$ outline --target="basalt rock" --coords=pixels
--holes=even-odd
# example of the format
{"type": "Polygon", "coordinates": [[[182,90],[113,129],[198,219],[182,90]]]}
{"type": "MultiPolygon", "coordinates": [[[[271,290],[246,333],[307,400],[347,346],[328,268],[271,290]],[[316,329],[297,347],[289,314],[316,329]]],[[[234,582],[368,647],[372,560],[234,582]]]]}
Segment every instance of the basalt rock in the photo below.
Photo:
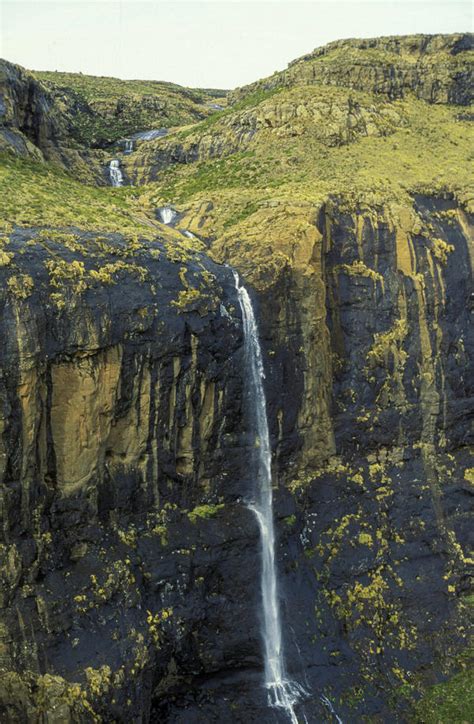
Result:
{"type": "MultiPolygon", "coordinates": [[[[323,717],[314,709],[314,691],[324,692],[345,720],[363,716],[411,720],[397,689],[416,690],[435,664],[443,672],[468,641],[470,545],[469,517],[472,504],[472,335],[470,329],[473,220],[452,197],[413,196],[412,205],[352,206],[343,198],[332,198],[316,210],[311,204],[276,204],[261,208],[249,218],[248,246],[229,234],[212,242],[211,248],[218,258],[239,266],[260,291],[257,311],[265,360],[269,422],[274,452],[274,476],[280,483],[274,499],[278,517],[280,572],[290,672],[298,681],[305,681],[310,695],[300,708],[310,717],[323,717]],[[265,246],[266,229],[271,229],[272,243],[265,246]]],[[[198,226],[196,208],[190,214],[193,229],[198,226]]],[[[200,206],[203,219],[210,208],[200,206]]]]}
{"type": "Polygon", "coordinates": [[[134,717],[148,718],[152,693],[157,685],[163,702],[177,684],[227,668],[255,668],[260,660],[256,613],[258,584],[245,559],[255,559],[255,526],[239,500],[243,492],[237,471],[246,453],[239,422],[241,380],[238,359],[241,333],[231,272],[202,257],[159,242],[132,243],[117,236],[98,239],[80,233],[56,234],[29,229],[12,232],[2,273],[2,400],[1,461],[4,537],[2,549],[2,716],[9,721],[29,721],[31,714],[85,721],[118,716],[126,710],[134,717]],[[218,644],[218,634],[232,620],[240,620],[244,630],[218,644]],[[87,259],[80,251],[87,244],[87,259]]]}
{"type": "MultiPolygon", "coordinates": [[[[8,248],[13,257],[4,269],[2,465],[6,532],[3,553],[3,712],[10,721],[26,721],[42,712],[82,722],[121,716],[124,710],[141,721],[276,721],[279,713],[268,709],[260,681],[258,542],[253,517],[244,506],[248,440],[240,414],[242,395],[241,329],[231,271],[165,242],[145,242],[138,248],[115,236],[99,241],[77,234],[75,242],[32,230],[13,232],[8,248]],[[210,287],[198,296],[186,296],[200,278],[210,287]],[[88,243],[88,258],[80,255],[80,245],[88,243]]],[[[472,341],[466,334],[469,309],[469,219],[453,200],[417,197],[412,208],[349,212],[336,198],[314,215],[314,238],[260,295],[257,308],[265,357],[267,398],[273,450],[280,579],[288,670],[308,691],[300,709],[312,720],[331,719],[319,696],[326,694],[341,716],[404,716],[389,694],[463,646],[467,579],[468,508],[472,485],[463,473],[469,466],[472,341]],[[436,242],[422,232],[432,225],[436,242]]]]}

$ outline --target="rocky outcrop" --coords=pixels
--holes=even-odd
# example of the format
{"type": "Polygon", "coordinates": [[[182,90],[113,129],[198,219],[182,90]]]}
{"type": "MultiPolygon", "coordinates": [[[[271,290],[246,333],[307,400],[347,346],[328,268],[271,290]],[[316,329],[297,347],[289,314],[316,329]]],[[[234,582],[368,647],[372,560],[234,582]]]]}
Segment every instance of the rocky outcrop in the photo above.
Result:
{"type": "Polygon", "coordinates": [[[21,67],[2,60],[0,66],[1,92],[0,111],[1,124],[7,128],[16,130],[37,147],[44,152],[56,146],[67,134],[68,128],[49,93],[26,71],[21,67]]]}
{"type": "Polygon", "coordinates": [[[2,716],[13,722],[28,720],[31,712],[78,721],[95,721],[97,716],[118,716],[125,710],[135,717],[149,717],[153,689],[159,685],[161,705],[177,683],[207,671],[257,665],[259,647],[255,608],[242,555],[254,555],[255,529],[239,499],[244,493],[238,473],[245,450],[238,424],[242,382],[236,357],[241,337],[232,273],[175,243],[128,241],[117,236],[96,238],[76,232],[41,232],[30,229],[14,232],[2,253],[2,297],[1,466],[4,519],[1,572],[2,580],[2,716]],[[244,644],[240,634],[211,650],[207,631],[215,638],[226,616],[248,622],[244,644]]]}
{"type": "Polygon", "coordinates": [[[123,158],[128,176],[135,183],[143,184],[156,181],[163,170],[178,164],[191,164],[212,159],[223,159],[236,153],[250,150],[257,145],[280,140],[287,141],[310,133],[313,140],[331,148],[347,145],[368,136],[390,136],[395,130],[408,125],[405,109],[377,100],[364,94],[335,89],[321,91],[299,87],[283,94],[273,94],[248,108],[223,114],[203,123],[140,147],[137,152],[123,158]]]}
{"type": "Polygon", "coordinates": [[[30,73],[19,66],[0,59],[0,151],[5,151],[40,162],[47,160],[67,169],[83,181],[103,183],[102,161],[75,142],[72,136],[73,125],[67,112],[58,104],[52,94],[30,73]]]}
{"type": "MultiPolygon", "coordinates": [[[[412,205],[354,206],[342,198],[334,198],[318,208],[305,203],[264,205],[248,217],[246,228],[214,240],[213,249],[218,258],[237,265],[260,291],[258,312],[264,351],[275,470],[280,486],[276,496],[282,578],[292,676],[306,679],[310,692],[325,691],[343,719],[364,716],[406,717],[402,695],[395,696],[389,705],[382,691],[417,692],[434,661],[441,672],[466,644],[470,557],[469,511],[472,497],[472,338],[468,331],[472,304],[472,218],[453,199],[416,196],[412,205]]],[[[199,228],[197,209],[190,211],[191,229],[199,228]]],[[[201,205],[201,232],[205,230],[206,206],[201,205]]]]}
{"type": "Polygon", "coordinates": [[[331,43],[290,63],[286,70],[232,92],[229,96],[230,103],[235,102],[257,91],[300,85],[334,85],[379,94],[394,100],[411,94],[430,103],[469,105],[472,101],[472,85],[473,71],[469,53],[473,47],[473,35],[468,33],[458,33],[451,35],[421,35],[342,40],[331,43]]]}

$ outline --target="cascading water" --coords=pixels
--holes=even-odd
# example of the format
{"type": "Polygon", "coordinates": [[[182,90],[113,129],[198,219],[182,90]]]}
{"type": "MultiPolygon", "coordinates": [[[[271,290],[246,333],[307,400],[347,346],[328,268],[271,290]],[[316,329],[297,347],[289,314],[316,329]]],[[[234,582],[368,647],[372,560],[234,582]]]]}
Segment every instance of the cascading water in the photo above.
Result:
{"type": "Polygon", "coordinates": [[[130,137],[134,140],[149,141],[166,136],[168,133],[168,129],[164,128],[158,129],[151,129],[147,131],[137,132],[130,137]]]}
{"type": "Polygon", "coordinates": [[[120,161],[116,159],[110,162],[109,167],[109,174],[111,185],[114,187],[119,187],[123,186],[123,175],[120,166],[120,161]]]}
{"type": "Polygon", "coordinates": [[[125,154],[129,154],[133,152],[134,148],[134,143],[133,139],[125,139],[124,142],[124,146],[125,146],[124,150],[125,154]]]}
{"type": "Polygon", "coordinates": [[[343,722],[336,712],[332,703],[325,695],[323,695],[319,697],[322,703],[323,703],[326,708],[331,714],[338,724],[343,724],[343,722]]]}
{"type": "Polygon", "coordinates": [[[158,210],[159,218],[164,224],[168,225],[172,224],[177,216],[177,212],[170,207],[162,207],[158,210]]]}
{"type": "Polygon", "coordinates": [[[242,313],[244,336],[245,370],[248,386],[249,415],[252,431],[255,435],[255,489],[248,507],[255,515],[259,526],[262,564],[261,575],[261,587],[263,614],[263,623],[262,632],[264,647],[265,677],[265,686],[268,690],[270,705],[284,710],[293,724],[299,724],[294,708],[304,692],[300,686],[286,677],[282,644],[282,637],[278,597],[275,558],[273,511],[273,497],[271,471],[271,453],[264,387],[263,386],[264,372],[257,326],[251,300],[245,287],[241,286],[238,275],[234,272],[235,284],[242,313]]]}

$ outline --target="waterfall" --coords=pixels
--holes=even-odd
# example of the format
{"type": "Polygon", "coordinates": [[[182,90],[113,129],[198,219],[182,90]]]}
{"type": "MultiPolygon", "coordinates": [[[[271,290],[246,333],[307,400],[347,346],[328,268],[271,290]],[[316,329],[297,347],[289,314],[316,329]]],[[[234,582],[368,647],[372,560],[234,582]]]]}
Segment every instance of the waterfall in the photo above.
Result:
{"type": "Polygon", "coordinates": [[[133,139],[125,139],[124,141],[125,147],[124,151],[127,155],[128,154],[132,153],[134,149],[134,143],[133,139]]]}
{"type": "Polygon", "coordinates": [[[332,703],[328,698],[327,696],[321,694],[320,699],[321,701],[331,714],[334,718],[336,720],[337,724],[343,724],[343,722],[336,712],[332,703]]]}
{"type": "Polygon", "coordinates": [[[123,186],[123,176],[122,172],[120,168],[120,161],[116,159],[110,162],[109,167],[109,174],[112,187],[119,187],[123,186]]]}
{"type": "Polygon", "coordinates": [[[168,225],[172,224],[177,216],[177,212],[170,207],[166,206],[161,208],[158,210],[159,218],[164,224],[168,225]]]}
{"type": "Polygon", "coordinates": [[[247,505],[256,517],[260,532],[261,562],[261,588],[263,615],[262,637],[264,646],[265,686],[268,691],[270,705],[284,710],[293,724],[299,724],[294,708],[304,692],[300,686],[286,677],[283,651],[276,571],[273,514],[273,499],[271,469],[271,453],[264,387],[263,388],[264,371],[256,321],[251,301],[247,291],[240,283],[238,275],[234,272],[235,284],[242,313],[244,334],[245,376],[248,387],[249,413],[252,432],[255,434],[255,488],[252,501],[247,505]]]}
{"type": "Polygon", "coordinates": [[[168,134],[168,129],[164,128],[158,129],[152,129],[147,131],[137,132],[130,137],[134,140],[148,141],[163,137],[168,134]]]}

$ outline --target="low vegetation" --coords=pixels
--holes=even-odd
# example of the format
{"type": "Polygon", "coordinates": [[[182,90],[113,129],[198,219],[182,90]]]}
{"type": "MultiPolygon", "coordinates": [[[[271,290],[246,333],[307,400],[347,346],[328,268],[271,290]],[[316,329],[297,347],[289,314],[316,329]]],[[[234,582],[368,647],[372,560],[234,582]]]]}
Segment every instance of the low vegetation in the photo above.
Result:
{"type": "Polygon", "coordinates": [[[224,91],[212,90],[190,89],[171,83],[154,81],[124,80],[115,78],[90,76],[79,73],[68,73],[44,71],[34,73],[35,77],[42,81],[64,107],[69,110],[76,139],[88,145],[97,146],[105,146],[136,131],[159,127],[170,127],[198,121],[213,112],[211,106],[215,99],[224,95],[224,91]]]}
{"type": "Polygon", "coordinates": [[[115,189],[90,186],[78,182],[68,174],[54,166],[25,159],[20,159],[8,153],[0,154],[0,186],[9,192],[0,195],[0,219],[3,224],[16,224],[24,226],[73,226],[85,229],[100,229],[106,231],[112,231],[150,233],[150,227],[138,217],[140,209],[136,200],[137,193],[131,188],[115,189]]]}

